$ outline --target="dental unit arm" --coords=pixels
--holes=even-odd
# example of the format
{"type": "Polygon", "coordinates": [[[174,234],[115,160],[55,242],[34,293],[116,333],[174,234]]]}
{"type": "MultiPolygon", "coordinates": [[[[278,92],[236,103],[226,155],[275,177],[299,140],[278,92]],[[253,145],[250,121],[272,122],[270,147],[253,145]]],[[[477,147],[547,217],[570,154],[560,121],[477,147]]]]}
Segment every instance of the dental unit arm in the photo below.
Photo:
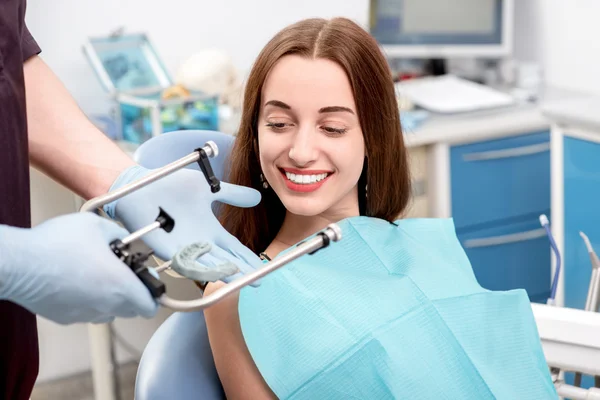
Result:
{"type": "Polygon", "coordinates": [[[600,283],[600,261],[594,251],[586,235],[580,231],[580,235],[585,243],[591,262],[592,267],[591,276],[586,303],[584,310],[556,306],[555,301],[556,288],[560,274],[561,256],[550,229],[547,217],[543,214],[540,218],[540,223],[546,230],[553,251],[556,257],[556,268],[552,284],[551,296],[546,304],[531,303],[538,328],[546,360],[552,371],[553,380],[559,396],[575,400],[594,399],[600,400],[600,388],[594,387],[587,389],[579,387],[582,373],[596,377],[600,376],[600,316],[598,312],[600,283]],[[560,371],[575,372],[575,385],[568,385],[560,376],[560,371]]]}
{"type": "MultiPolygon", "coordinates": [[[[176,222],[166,211],[159,207],[159,215],[153,223],[134,232],[122,239],[113,241],[110,246],[116,256],[131,268],[161,305],[176,311],[195,311],[202,310],[249,285],[296,259],[306,254],[312,254],[330,245],[331,242],[339,241],[342,237],[342,232],[337,224],[331,224],[326,228],[312,237],[299,244],[293,249],[256,270],[230,282],[209,295],[195,300],[184,301],[171,298],[166,293],[167,289],[159,277],[157,270],[163,270],[169,268],[170,260],[157,268],[147,267],[144,263],[153,253],[132,253],[129,247],[131,243],[154,230],[161,229],[168,233],[174,229],[176,222]]],[[[106,205],[173,173],[197,161],[213,193],[219,192],[221,188],[220,182],[214,174],[208,158],[215,157],[218,153],[217,145],[211,141],[207,141],[204,147],[196,149],[191,153],[161,168],[157,168],[147,175],[116,190],[89,200],[81,207],[80,212],[86,212],[95,211],[106,205]]]]}

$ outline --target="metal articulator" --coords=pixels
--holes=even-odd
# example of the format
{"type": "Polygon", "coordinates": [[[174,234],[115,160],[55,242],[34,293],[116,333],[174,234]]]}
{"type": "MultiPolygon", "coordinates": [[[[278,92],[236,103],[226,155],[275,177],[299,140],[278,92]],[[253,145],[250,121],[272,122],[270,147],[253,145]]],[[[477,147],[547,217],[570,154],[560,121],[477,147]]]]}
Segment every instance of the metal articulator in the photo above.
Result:
{"type": "MultiPolygon", "coordinates": [[[[166,210],[159,208],[159,214],[155,221],[147,226],[121,239],[114,240],[110,246],[116,256],[131,268],[161,305],[177,311],[195,311],[204,309],[247,286],[292,261],[306,254],[312,254],[319,250],[328,246],[331,242],[340,240],[342,236],[340,228],[335,224],[330,225],[312,238],[301,243],[294,249],[263,266],[259,269],[243,276],[225,285],[209,295],[195,300],[187,301],[178,300],[168,297],[166,293],[166,287],[159,277],[157,270],[163,270],[168,268],[169,261],[156,269],[146,266],[145,261],[154,253],[131,252],[130,245],[135,241],[154,230],[162,229],[166,232],[171,232],[174,228],[176,223],[166,210]]],[[[210,141],[201,148],[182,158],[152,172],[144,177],[121,188],[90,200],[81,207],[80,212],[94,211],[108,204],[148,185],[197,161],[213,193],[217,192],[221,189],[219,180],[215,176],[208,158],[218,156],[218,148],[214,142],[210,141]]]]}

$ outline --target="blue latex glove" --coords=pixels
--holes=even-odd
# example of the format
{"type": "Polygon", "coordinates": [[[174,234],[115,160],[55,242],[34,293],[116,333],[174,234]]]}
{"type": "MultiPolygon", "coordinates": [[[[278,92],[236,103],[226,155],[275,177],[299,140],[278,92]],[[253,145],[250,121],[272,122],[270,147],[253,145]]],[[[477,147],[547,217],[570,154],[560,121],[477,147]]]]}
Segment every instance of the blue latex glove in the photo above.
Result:
{"type": "Polygon", "coordinates": [[[12,301],[36,314],[61,324],[81,322],[108,322],[117,317],[132,317],[139,316],[150,318],[156,314],[158,306],[147,289],[129,268],[114,255],[109,246],[112,240],[126,236],[127,232],[112,221],[89,212],[53,218],[31,229],[0,226],[0,299],[12,301]]]}
{"type": "MultiPolygon", "coordinates": [[[[154,250],[156,255],[163,260],[171,260],[180,249],[195,243],[208,243],[211,247],[211,251],[197,259],[201,265],[218,268],[229,261],[237,266],[240,272],[221,280],[229,282],[243,274],[252,272],[263,265],[261,259],[225,229],[214,214],[211,206],[214,200],[240,207],[252,207],[259,203],[261,198],[260,192],[254,189],[222,182],[220,191],[213,194],[202,172],[189,169],[182,169],[105,206],[104,210],[112,218],[121,221],[126,228],[132,232],[152,223],[158,215],[160,207],[174,219],[175,223],[173,230],[168,233],[162,230],[153,231],[142,238],[147,245],[154,250]]],[[[110,192],[141,178],[152,171],[137,165],[126,169],[111,186],[110,192]]]]}

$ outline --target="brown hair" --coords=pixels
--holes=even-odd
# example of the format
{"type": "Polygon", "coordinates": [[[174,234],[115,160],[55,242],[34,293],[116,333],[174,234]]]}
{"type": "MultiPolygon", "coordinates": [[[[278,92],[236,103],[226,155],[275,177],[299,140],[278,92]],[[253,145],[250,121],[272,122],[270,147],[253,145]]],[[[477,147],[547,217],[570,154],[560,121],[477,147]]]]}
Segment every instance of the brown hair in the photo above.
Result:
{"type": "Polygon", "coordinates": [[[367,158],[358,184],[359,202],[362,215],[380,218],[392,222],[403,213],[410,197],[410,177],[393,82],[387,62],[374,38],[354,22],[344,18],[335,18],[331,20],[317,19],[307,19],[289,26],[278,33],[262,50],[252,68],[245,89],[240,127],[230,155],[230,170],[224,180],[231,183],[256,188],[262,192],[262,201],[255,207],[246,209],[222,204],[219,213],[223,226],[253,252],[258,253],[265,250],[275,237],[282,225],[286,211],[282,203],[272,189],[263,189],[260,179],[261,170],[258,149],[258,118],[260,109],[262,88],[268,74],[278,60],[286,55],[295,54],[310,58],[324,58],[338,63],[345,71],[349,79],[357,107],[358,116],[364,137],[367,158]]]}

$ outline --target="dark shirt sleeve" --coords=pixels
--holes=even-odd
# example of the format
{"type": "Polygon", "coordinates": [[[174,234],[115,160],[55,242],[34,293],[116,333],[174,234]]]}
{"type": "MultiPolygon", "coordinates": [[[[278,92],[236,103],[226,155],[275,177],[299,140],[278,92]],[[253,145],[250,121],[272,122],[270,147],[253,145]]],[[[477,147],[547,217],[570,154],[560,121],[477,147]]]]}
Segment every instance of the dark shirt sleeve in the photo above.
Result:
{"type": "Polygon", "coordinates": [[[31,34],[26,25],[24,25],[22,34],[21,39],[21,44],[23,59],[23,63],[31,57],[40,53],[41,53],[41,49],[31,34]]]}

